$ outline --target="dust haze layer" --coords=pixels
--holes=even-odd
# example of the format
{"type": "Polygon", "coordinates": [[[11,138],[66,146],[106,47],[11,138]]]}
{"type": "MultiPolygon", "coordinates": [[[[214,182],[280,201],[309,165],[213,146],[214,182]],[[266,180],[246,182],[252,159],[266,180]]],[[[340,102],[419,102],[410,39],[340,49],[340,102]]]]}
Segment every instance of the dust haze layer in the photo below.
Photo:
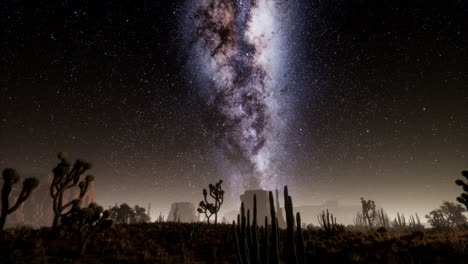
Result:
{"type": "Polygon", "coordinates": [[[295,9],[293,5],[268,0],[236,1],[219,1],[207,0],[205,1],[188,1],[186,7],[188,15],[184,18],[182,31],[188,44],[182,45],[189,48],[187,67],[189,77],[195,81],[195,85],[211,108],[217,112],[216,129],[219,133],[217,143],[230,168],[227,176],[239,191],[249,188],[271,189],[283,183],[284,175],[279,166],[288,156],[283,144],[287,133],[287,127],[293,111],[290,105],[292,96],[283,90],[288,78],[286,72],[290,63],[287,58],[289,53],[287,40],[291,32],[286,32],[295,9]]]}

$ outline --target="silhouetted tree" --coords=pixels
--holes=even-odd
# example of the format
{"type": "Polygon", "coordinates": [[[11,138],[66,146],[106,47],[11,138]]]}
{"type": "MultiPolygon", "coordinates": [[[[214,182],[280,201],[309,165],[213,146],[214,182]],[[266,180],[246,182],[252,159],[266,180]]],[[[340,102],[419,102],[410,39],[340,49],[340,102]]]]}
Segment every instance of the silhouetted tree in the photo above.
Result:
{"type": "Polygon", "coordinates": [[[462,177],[463,175],[466,179],[465,181],[463,180],[458,179],[455,183],[463,188],[463,192],[458,198],[457,196],[457,201],[463,204],[466,208],[468,211],[468,171],[462,171],[462,177]]]}
{"type": "Polygon", "coordinates": [[[445,201],[440,208],[434,210],[429,213],[426,217],[428,221],[434,228],[441,229],[452,228],[461,226],[467,223],[467,218],[463,214],[467,210],[459,204],[454,203],[445,201]]]}
{"type": "Polygon", "coordinates": [[[85,208],[74,207],[71,211],[69,215],[63,216],[61,220],[62,224],[68,228],[68,231],[72,231],[75,237],[78,241],[80,246],[80,256],[84,255],[86,249],[88,244],[94,237],[97,233],[111,226],[113,222],[110,218],[111,214],[109,210],[104,211],[103,208],[95,203],[91,203],[85,208]]]}
{"type": "Polygon", "coordinates": [[[366,224],[369,228],[373,228],[375,219],[376,219],[377,215],[375,202],[372,200],[365,200],[365,199],[361,197],[362,211],[362,215],[366,223],[366,224]]]}
{"type": "Polygon", "coordinates": [[[146,213],[146,209],[143,207],[138,206],[140,205],[135,205],[134,208],[134,223],[146,223],[151,221],[150,216],[146,213]]]}
{"type": "Polygon", "coordinates": [[[214,185],[213,184],[209,184],[209,195],[214,199],[214,203],[209,203],[207,197],[208,193],[206,189],[203,189],[203,192],[204,200],[200,201],[199,206],[200,207],[196,210],[200,213],[204,213],[207,219],[208,225],[210,222],[210,218],[214,213],[215,217],[215,224],[217,224],[217,213],[218,213],[223,202],[224,196],[224,189],[223,191],[221,187],[222,181],[221,179],[219,182],[214,185]]]}
{"type": "Polygon", "coordinates": [[[146,214],[146,208],[136,205],[132,208],[126,203],[124,203],[119,206],[117,204],[110,208],[111,213],[111,217],[113,221],[119,224],[127,224],[142,223],[146,223],[150,221],[150,218],[148,214],[146,214]]]}
{"type": "Polygon", "coordinates": [[[132,218],[134,218],[134,213],[132,209],[128,204],[124,203],[119,206],[117,204],[113,207],[111,209],[111,214],[113,219],[116,223],[123,224],[128,224],[130,223],[132,218]]]}
{"type": "Polygon", "coordinates": [[[35,178],[28,178],[23,181],[23,186],[21,191],[15,203],[11,208],[9,205],[9,197],[14,185],[21,179],[19,175],[14,169],[8,168],[2,172],[3,180],[3,186],[1,192],[1,198],[2,210],[0,216],[0,230],[3,230],[6,220],[7,216],[17,210],[24,201],[29,198],[33,190],[39,186],[39,180],[35,178]]]}
{"type": "Polygon", "coordinates": [[[58,155],[60,162],[53,170],[53,179],[50,188],[50,194],[53,200],[53,206],[54,218],[52,226],[55,229],[60,223],[61,218],[70,214],[73,208],[79,208],[82,200],[88,190],[90,183],[94,180],[94,176],[90,175],[87,175],[84,180],[80,181],[83,174],[91,168],[91,164],[77,159],[72,167],[65,154],[60,152],[58,155]],[[78,186],[80,190],[78,197],[64,204],[64,195],[66,191],[77,186],[78,186]]]}
{"type": "Polygon", "coordinates": [[[447,220],[448,219],[445,219],[444,215],[441,209],[436,209],[432,211],[425,217],[428,219],[428,223],[432,226],[437,229],[444,229],[449,228],[449,224],[447,220]]]}

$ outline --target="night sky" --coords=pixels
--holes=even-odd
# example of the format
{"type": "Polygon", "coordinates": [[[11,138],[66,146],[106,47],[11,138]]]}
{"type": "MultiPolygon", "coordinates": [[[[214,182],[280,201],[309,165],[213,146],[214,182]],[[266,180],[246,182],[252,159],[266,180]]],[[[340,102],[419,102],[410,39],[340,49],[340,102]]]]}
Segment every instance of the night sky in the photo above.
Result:
{"type": "Polygon", "coordinates": [[[263,23],[261,0],[253,1],[251,8],[225,0],[226,6],[213,10],[196,3],[210,1],[75,1],[7,1],[0,2],[0,168],[13,167],[23,176],[45,177],[58,162],[56,153],[66,150],[72,159],[81,158],[92,163],[98,202],[106,206],[123,202],[143,205],[152,204],[153,219],[161,211],[167,212],[171,202],[188,200],[198,204],[203,187],[222,178],[228,194],[225,211],[238,205],[238,194],[247,188],[276,188],[288,183],[296,205],[319,204],[324,200],[336,199],[345,204],[358,204],[361,196],[374,200],[391,214],[397,211],[426,213],[446,200],[453,201],[460,191],[453,182],[468,165],[468,3],[464,1],[445,1],[437,5],[414,0],[411,7],[406,1],[297,1],[269,2],[275,9],[278,24],[259,23],[260,28],[254,30],[249,21],[259,17],[263,23]],[[241,38],[242,32],[267,38],[254,44],[241,38]],[[220,11],[236,15],[232,21],[225,15],[218,21],[212,15],[220,11]],[[239,105],[254,111],[240,117],[235,112],[239,105]],[[220,21],[233,28],[226,31],[216,30],[220,21]],[[221,46],[211,34],[221,36],[221,46]],[[255,54],[269,60],[259,61],[255,54]],[[233,73],[234,79],[222,79],[233,73]]]}

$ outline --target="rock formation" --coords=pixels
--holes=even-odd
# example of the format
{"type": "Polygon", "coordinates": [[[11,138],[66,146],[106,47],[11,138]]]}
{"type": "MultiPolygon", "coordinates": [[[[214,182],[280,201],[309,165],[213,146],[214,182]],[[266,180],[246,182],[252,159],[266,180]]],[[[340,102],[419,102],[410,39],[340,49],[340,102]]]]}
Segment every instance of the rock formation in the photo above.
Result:
{"type": "Polygon", "coordinates": [[[167,221],[178,222],[183,222],[187,223],[196,222],[197,220],[196,208],[194,204],[190,202],[176,202],[171,205],[171,208],[167,218],[167,221]]]}

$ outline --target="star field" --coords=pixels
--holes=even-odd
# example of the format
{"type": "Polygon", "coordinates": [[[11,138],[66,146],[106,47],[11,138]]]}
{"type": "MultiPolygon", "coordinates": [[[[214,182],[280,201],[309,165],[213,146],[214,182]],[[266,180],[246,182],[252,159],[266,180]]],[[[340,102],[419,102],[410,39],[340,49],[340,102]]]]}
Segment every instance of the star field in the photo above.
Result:
{"type": "MultiPolygon", "coordinates": [[[[44,178],[57,163],[56,153],[67,150],[72,158],[81,158],[92,162],[98,202],[107,205],[123,202],[145,204],[151,202],[156,214],[169,208],[171,202],[187,200],[198,202],[203,186],[230,175],[225,171],[233,165],[224,159],[219,139],[223,123],[217,108],[209,104],[199,89],[200,83],[192,77],[199,70],[189,63],[194,55],[186,46],[187,36],[186,11],[191,2],[175,3],[167,1],[101,1],[95,2],[69,1],[5,1],[0,4],[0,168],[13,167],[24,176],[33,175],[44,178]]],[[[284,125],[279,156],[287,171],[283,180],[293,191],[296,204],[313,204],[329,199],[358,204],[361,195],[391,210],[426,212],[443,200],[454,200],[458,191],[453,182],[468,165],[468,33],[468,5],[463,1],[436,4],[383,1],[292,1],[300,7],[296,12],[288,12],[289,26],[285,40],[291,51],[285,58],[281,73],[288,81],[282,85],[279,99],[284,101],[285,115],[274,121],[284,125]]],[[[237,205],[237,197],[229,197],[227,207],[237,205]]]]}

